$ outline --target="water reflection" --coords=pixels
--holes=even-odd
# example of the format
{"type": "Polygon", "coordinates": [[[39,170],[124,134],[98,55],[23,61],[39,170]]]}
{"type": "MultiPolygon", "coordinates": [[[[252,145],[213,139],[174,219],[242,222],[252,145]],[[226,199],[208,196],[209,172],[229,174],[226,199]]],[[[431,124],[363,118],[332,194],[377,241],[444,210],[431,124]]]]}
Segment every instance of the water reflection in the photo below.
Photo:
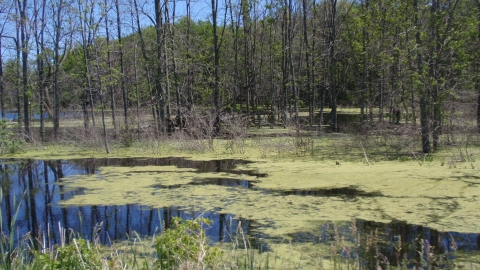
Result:
{"type": "Polygon", "coordinates": [[[426,227],[408,224],[401,221],[393,221],[389,223],[381,223],[358,219],[353,221],[339,225],[332,223],[327,223],[319,227],[317,233],[307,232],[299,232],[289,235],[294,242],[310,242],[314,244],[329,244],[338,249],[341,256],[351,259],[360,258],[366,269],[377,269],[377,263],[381,262],[381,266],[384,270],[388,265],[406,265],[413,268],[416,263],[429,260],[432,256],[438,258],[442,256],[447,260],[452,261],[455,257],[453,253],[457,251],[470,252],[479,251],[480,245],[480,235],[472,233],[442,232],[426,227]]]}
{"type": "Polygon", "coordinates": [[[243,180],[239,179],[235,179],[215,178],[203,178],[201,179],[196,179],[193,183],[192,181],[191,185],[214,185],[232,187],[239,187],[250,188],[253,186],[252,181],[243,180]]]}
{"type": "MultiPolygon", "coordinates": [[[[250,188],[254,187],[252,181],[243,180],[239,179],[213,178],[197,178],[199,179],[194,179],[193,182],[187,184],[189,185],[198,186],[209,185],[213,185],[231,187],[237,187],[250,188]]],[[[174,185],[154,185],[153,188],[158,189],[175,189],[180,188],[184,185],[176,184],[174,185]]]]}
{"type": "Polygon", "coordinates": [[[225,172],[231,174],[235,174],[239,175],[243,174],[260,177],[264,177],[267,175],[250,170],[244,170],[236,169],[237,165],[244,165],[252,162],[246,160],[228,159],[202,161],[190,160],[178,157],[169,157],[167,158],[108,158],[92,159],[94,158],[86,159],[76,159],[70,160],[70,162],[82,166],[91,172],[96,171],[99,167],[110,166],[135,167],[138,166],[175,166],[179,168],[194,168],[198,173],[213,172],[225,172]]]}
{"type": "Polygon", "coordinates": [[[108,244],[112,241],[125,239],[133,230],[141,235],[152,235],[170,226],[171,217],[181,217],[185,219],[195,218],[201,215],[212,220],[213,224],[207,229],[207,235],[214,241],[229,241],[233,231],[239,226],[247,233],[253,225],[253,221],[236,219],[232,215],[206,212],[197,212],[174,207],[155,209],[133,204],[113,206],[102,206],[60,207],[59,202],[69,199],[76,195],[85,193],[83,189],[69,190],[58,184],[60,179],[72,175],[91,174],[96,173],[99,167],[104,166],[174,165],[185,167],[196,168],[200,171],[233,171],[236,161],[232,160],[221,162],[193,162],[189,165],[186,159],[146,159],[129,161],[124,159],[119,159],[55,160],[38,161],[32,160],[0,160],[0,181],[3,193],[1,208],[3,233],[9,234],[11,221],[15,221],[14,231],[18,235],[24,235],[28,233],[34,238],[38,237],[40,232],[50,232],[49,244],[59,243],[59,227],[66,228],[87,238],[97,235],[102,242],[108,244]],[[17,208],[19,212],[15,218],[17,208]]]}
{"type": "MultiPolygon", "coordinates": [[[[243,220],[226,213],[219,208],[212,212],[204,213],[178,207],[154,209],[134,204],[111,206],[94,205],[77,207],[60,207],[58,203],[85,192],[81,189],[70,190],[59,184],[60,179],[71,175],[94,174],[103,166],[174,166],[182,168],[192,168],[199,172],[226,172],[240,176],[236,178],[196,178],[188,185],[217,185],[229,187],[248,188],[257,189],[250,181],[241,180],[240,175],[245,174],[261,177],[266,175],[257,172],[237,169],[237,165],[249,163],[244,160],[232,160],[194,161],[174,157],[159,159],[90,159],[37,161],[33,160],[0,160],[0,180],[2,195],[1,209],[3,233],[9,235],[11,221],[15,220],[14,233],[21,236],[28,233],[36,239],[40,232],[50,231],[47,244],[51,245],[59,242],[59,227],[68,228],[88,239],[97,234],[102,243],[125,239],[133,230],[141,235],[153,235],[170,226],[173,217],[194,218],[201,215],[214,221],[212,226],[206,230],[208,237],[214,241],[231,241],[238,226],[242,228],[244,234],[249,236],[249,244],[267,252],[270,248],[264,243],[265,239],[276,242],[268,235],[257,233],[259,224],[253,220],[243,220]]],[[[290,235],[293,242],[310,242],[314,244],[330,244],[342,239],[349,243],[350,248],[341,250],[343,257],[361,257],[367,269],[372,269],[380,253],[392,266],[404,259],[421,261],[422,250],[434,247],[432,251],[437,254],[459,250],[467,252],[479,250],[480,238],[479,234],[468,234],[453,232],[441,232],[425,227],[412,225],[397,221],[386,224],[362,220],[356,220],[338,225],[327,223],[321,226],[314,232],[300,232],[290,235]]],[[[381,194],[364,192],[354,187],[331,189],[276,191],[265,190],[267,196],[305,196],[340,197],[351,199],[362,197],[381,196],[381,194]]],[[[181,186],[158,186],[157,188],[177,188],[181,186]]]]}
{"type": "Polygon", "coordinates": [[[323,189],[303,190],[297,189],[285,191],[281,191],[282,195],[310,196],[323,197],[333,197],[331,196],[349,198],[367,197],[371,197],[382,196],[381,192],[366,192],[361,190],[354,186],[349,186],[351,187],[333,188],[323,189]]]}

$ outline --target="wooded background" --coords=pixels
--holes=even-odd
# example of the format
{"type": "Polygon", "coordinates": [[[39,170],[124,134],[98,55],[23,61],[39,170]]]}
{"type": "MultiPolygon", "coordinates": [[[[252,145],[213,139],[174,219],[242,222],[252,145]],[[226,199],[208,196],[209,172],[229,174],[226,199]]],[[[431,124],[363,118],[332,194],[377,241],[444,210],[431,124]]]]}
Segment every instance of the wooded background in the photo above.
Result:
{"type": "Polygon", "coordinates": [[[82,113],[84,129],[101,125],[116,131],[140,130],[143,124],[138,116],[140,112],[148,112],[159,134],[167,132],[172,122],[182,127],[194,111],[210,112],[214,117],[214,129],[218,135],[221,131],[221,113],[265,116],[300,127],[328,125],[335,133],[338,129],[337,106],[359,108],[361,126],[378,122],[391,122],[421,126],[423,152],[427,153],[437,149],[445,117],[466,109],[474,109],[477,116],[470,121],[474,128],[480,121],[480,113],[478,109],[480,56],[480,0],[283,0],[211,0],[203,3],[205,17],[192,19],[192,1],[98,0],[1,0],[0,5],[0,94],[2,118],[6,117],[7,110],[15,110],[19,115],[18,122],[25,135],[29,137],[32,114],[39,114],[41,140],[45,141],[45,121],[53,121],[53,139],[58,137],[61,112],[75,110],[82,113]],[[450,105],[460,100],[474,106],[460,108],[450,105]],[[308,118],[300,120],[299,111],[302,107],[308,109],[308,118]],[[112,126],[105,126],[105,118],[109,118],[112,126]],[[101,112],[101,124],[94,113],[101,112]],[[323,120],[325,111],[331,113],[323,120]]]}

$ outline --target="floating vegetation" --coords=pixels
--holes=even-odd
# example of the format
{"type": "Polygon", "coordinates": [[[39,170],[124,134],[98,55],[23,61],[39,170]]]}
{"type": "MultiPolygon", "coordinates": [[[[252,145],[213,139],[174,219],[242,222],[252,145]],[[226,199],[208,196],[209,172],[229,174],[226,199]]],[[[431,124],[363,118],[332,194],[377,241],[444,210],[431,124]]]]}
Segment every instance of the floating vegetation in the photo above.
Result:
{"type": "MultiPolygon", "coordinates": [[[[325,254],[324,248],[307,246],[307,243],[322,246],[334,241],[337,227],[346,243],[336,243],[350,249],[356,240],[351,232],[352,220],[361,234],[378,233],[383,240],[379,248],[392,249],[394,238],[401,234],[396,228],[403,226],[408,233],[402,235],[403,241],[413,243],[417,237],[429,238],[429,245],[444,246],[444,242],[436,242],[432,239],[453,237],[462,252],[471,252],[480,232],[480,217],[477,212],[479,188],[475,174],[467,170],[451,169],[430,163],[420,166],[413,162],[377,162],[370,166],[359,163],[343,162],[342,166],[336,166],[334,162],[307,160],[299,162],[288,161],[254,162],[243,160],[197,160],[170,157],[158,159],[149,158],[133,159],[85,159],[40,161],[28,160],[9,160],[2,165],[2,186],[11,198],[24,196],[18,192],[27,190],[24,208],[20,210],[18,219],[27,225],[18,231],[26,233],[38,225],[45,227],[60,221],[86,236],[93,234],[96,223],[102,223],[104,240],[121,238],[136,229],[142,235],[148,235],[166,226],[172,217],[193,218],[203,214],[214,221],[212,229],[206,230],[209,238],[228,241],[239,224],[253,245],[252,247],[274,252],[290,250],[293,254],[313,256],[321,250],[325,254]],[[26,211],[38,207],[37,213],[26,211]]],[[[3,213],[8,213],[6,203],[2,203],[3,213]]],[[[343,259],[350,260],[350,255],[343,254],[343,259]]]]}

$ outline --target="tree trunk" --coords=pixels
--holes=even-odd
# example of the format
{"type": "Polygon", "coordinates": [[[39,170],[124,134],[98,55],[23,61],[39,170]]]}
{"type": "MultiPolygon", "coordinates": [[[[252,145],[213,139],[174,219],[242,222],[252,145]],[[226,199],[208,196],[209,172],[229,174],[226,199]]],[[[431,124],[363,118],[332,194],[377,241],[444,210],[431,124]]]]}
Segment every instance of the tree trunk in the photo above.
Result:
{"type": "Polygon", "coordinates": [[[249,0],[241,0],[242,15],[243,23],[243,35],[244,49],[243,47],[244,59],[244,91],[246,103],[246,113],[250,115],[251,97],[251,81],[250,76],[252,75],[250,62],[251,58],[250,59],[251,50],[250,46],[251,30],[250,14],[249,0]]]}
{"type": "Polygon", "coordinates": [[[294,109],[294,122],[297,129],[299,127],[298,108],[298,94],[296,85],[296,81],[294,69],[292,50],[293,42],[293,0],[288,0],[288,28],[287,32],[288,46],[289,69],[290,77],[290,90],[293,95],[294,109]]]}
{"type": "MultiPolygon", "coordinates": [[[[43,0],[41,8],[40,9],[42,14],[40,19],[39,19],[36,11],[34,17],[35,37],[37,57],[37,64],[38,84],[39,100],[40,122],[40,138],[41,142],[45,142],[44,113],[44,90],[45,86],[44,73],[44,60],[43,56],[44,50],[44,34],[45,18],[45,14],[46,0],[43,0]],[[38,23],[40,21],[41,27],[39,30],[38,23]]],[[[37,7],[36,1],[34,1],[34,6],[37,7]]]]}
{"type": "MultiPolygon", "coordinates": [[[[479,133],[480,131],[480,77],[478,76],[477,75],[475,82],[475,90],[477,94],[478,92],[477,111],[477,126],[479,133]]],[[[477,5],[477,39],[478,41],[477,46],[480,42],[480,1],[476,1],[477,5]]],[[[476,66],[476,74],[478,75],[480,71],[480,59],[478,59],[478,55],[477,55],[475,68],[476,66]]],[[[477,48],[477,53],[480,49],[477,48]]]]}
{"type": "Polygon", "coordinates": [[[134,72],[135,86],[136,104],[136,108],[137,134],[139,140],[140,138],[140,114],[139,116],[140,99],[138,89],[138,84],[137,63],[137,47],[136,40],[135,40],[133,60],[134,64],[134,72]]]}
{"type": "Polygon", "coordinates": [[[433,151],[437,151],[439,143],[440,128],[441,118],[440,103],[438,99],[439,92],[438,79],[439,81],[438,72],[438,66],[437,66],[440,49],[438,33],[438,24],[436,16],[437,16],[439,2],[434,0],[431,4],[431,37],[432,39],[431,44],[430,75],[431,79],[434,83],[432,90],[433,115],[432,128],[433,151]]]}
{"type": "Polygon", "coordinates": [[[310,127],[313,125],[315,105],[315,103],[314,105],[315,95],[311,88],[311,79],[310,56],[310,45],[308,41],[307,17],[308,13],[307,8],[308,8],[307,4],[307,0],[303,0],[302,2],[303,6],[303,28],[304,44],[306,52],[305,51],[306,69],[307,75],[305,87],[306,92],[309,96],[309,123],[310,127]]]}
{"type": "Polygon", "coordinates": [[[150,60],[147,55],[146,50],[145,41],[143,36],[143,32],[141,27],[140,22],[138,7],[136,0],[134,0],[135,16],[137,27],[137,31],[139,35],[142,55],[145,62],[146,63],[145,68],[146,75],[148,88],[151,95],[150,97],[152,112],[153,117],[155,125],[154,125],[157,135],[158,133],[158,123],[157,110],[156,110],[158,102],[156,99],[157,94],[156,93],[156,88],[152,86],[150,69],[148,63],[153,63],[155,62],[150,60]]]}
{"type": "Polygon", "coordinates": [[[26,8],[27,4],[27,0],[23,0],[23,2],[20,0],[17,1],[20,14],[21,25],[20,30],[20,34],[22,53],[21,52],[22,58],[22,79],[23,99],[24,129],[27,140],[29,140],[30,132],[29,102],[28,79],[28,55],[29,51],[28,47],[27,26],[26,8]]]}
{"type": "MultiPolygon", "coordinates": [[[[254,0],[252,3],[253,7],[252,10],[254,11],[253,18],[254,16],[253,25],[253,31],[251,31],[251,48],[250,53],[251,61],[250,59],[251,73],[251,92],[250,97],[251,95],[252,113],[257,114],[257,121],[258,123],[257,128],[260,128],[260,112],[258,109],[258,90],[257,77],[261,77],[261,67],[260,69],[260,74],[257,74],[257,64],[256,60],[257,42],[258,21],[255,17],[256,7],[256,3],[254,0]]],[[[261,54],[260,57],[261,60],[261,54]]],[[[261,66],[261,62],[260,65],[261,66]]]]}
{"type": "Polygon", "coordinates": [[[89,126],[88,107],[89,105],[91,112],[92,126],[95,130],[96,125],[95,116],[92,82],[90,68],[90,51],[92,43],[95,37],[93,31],[93,23],[94,10],[93,6],[90,7],[86,5],[83,10],[82,6],[83,2],[79,0],[79,10],[82,10],[84,13],[84,17],[81,23],[82,48],[84,60],[84,71],[86,83],[86,88],[84,89],[83,100],[83,104],[85,133],[88,135],[89,133],[88,125],[89,126]]]}
{"type": "Polygon", "coordinates": [[[287,111],[289,102],[288,83],[288,66],[287,41],[288,43],[287,34],[287,23],[288,15],[287,8],[288,8],[286,3],[284,3],[283,12],[283,16],[281,28],[282,30],[282,57],[281,62],[282,60],[282,92],[283,106],[281,114],[282,114],[282,118],[285,129],[287,125],[287,111]]]}
{"type": "MultiPolygon", "coordinates": [[[[109,22],[108,11],[105,11],[105,28],[106,40],[107,52],[108,72],[107,70],[108,78],[108,91],[110,94],[110,107],[111,111],[112,123],[115,135],[116,133],[117,135],[117,128],[115,116],[115,95],[114,88],[112,84],[112,68],[113,70],[111,55],[110,33],[109,32],[109,22]]],[[[104,1],[105,8],[109,6],[107,0],[104,1]]]]}
{"type": "MultiPolygon", "coordinates": [[[[363,59],[362,81],[361,100],[361,120],[362,126],[365,122],[366,118],[366,94],[368,90],[368,82],[367,53],[367,45],[368,41],[367,28],[367,16],[363,16],[364,25],[362,31],[362,37],[363,45],[362,43],[363,59]]],[[[365,0],[361,2],[364,7],[364,12],[368,14],[369,6],[369,0],[365,0]]]]}
{"type": "Polygon", "coordinates": [[[219,95],[220,87],[219,82],[220,84],[219,69],[219,63],[220,49],[218,40],[217,25],[218,0],[211,0],[212,10],[213,37],[214,38],[213,42],[214,50],[214,72],[215,76],[214,89],[214,95],[215,117],[215,122],[214,126],[216,135],[220,135],[220,114],[219,95]]]}
{"type": "Polygon", "coordinates": [[[156,98],[155,98],[157,114],[160,127],[161,133],[166,133],[165,118],[165,110],[164,106],[165,102],[165,96],[164,89],[162,85],[163,76],[162,65],[162,47],[163,37],[162,16],[162,12],[160,0],[155,0],[155,18],[156,40],[157,62],[157,75],[155,80],[156,84],[156,98]]]}
{"type": "MultiPolygon", "coordinates": [[[[237,104],[236,104],[238,93],[238,85],[239,81],[238,80],[239,76],[238,63],[238,35],[239,23],[239,19],[238,17],[235,21],[233,14],[233,6],[231,0],[229,0],[230,11],[232,31],[232,35],[234,36],[234,45],[233,49],[234,51],[234,73],[233,86],[232,105],[231,103],[232,108],[232,112],[235,113],[236,111],[237,104]]],[[[233,121],[235,121],[235,116],[233,116],[233,121]]]]}
{"type": "MultiPolygon", "coordinates": [[[[87,56],[85,59],[86,71],[86,77],[88,90],[87,88],[88,99],[89,97],[88,101],[90,106],[91,112],[92,122],[92,126],[95,130],[96,126],[95,115],[95,108],[93,96],[92,90],[93,91],[89,66],[89,56],[87,56]]],[[[88,55],[90,53],[87,52],[86,54],[88,55]]]]}
{"type": "Polygon", "coordinates": [[[21,66],[21,55],[20,34],[20,23],[17,18],[16,25],[16,38],[15,42],[16,48],[16,57],[15,61],[16,67],[15,73],[17,80],[15,81],[16,87],[16,97],[18,129],[20,131],[22,131],[22,124],[23,116],[21,108],[21,92],[20,92],[22,87],[21,66]]]}
{"type": "Polygon", "coordinates": [[[176,50],[175,37],[175,28],[176,6],[176,0],[173,0],[173,7],[172,16],[173,18],[172,23],[172,27],[168,28],[170,29],[170,34],[172,49],[173,68],[174,78],[174,84],[176,96],[176,104],[177,108],[176,113],[176,121],[180,131],[182,131],[183,123],[181,109],[182,104],[181,103],[181,99],[179,83],[177,64],[176,50]]]}
{"type": "MultiPolygon", "coordinates": [[[[430,145],[429,124],[428,117],[429,113],[428,98],[428,88],[427,90],[421,82],[423,86],[420,90],[421,94],[420,103],[420,113],[421,131],[422,149],[423,153],[431,153],[430,145]]],[[[414,1],[415,13],[415,24],[417,28],[416,37],[416,44],[419,49],[422,45],[421,38],[421,27],[418,16],[419,10],[417,0],[414,1]]],[[[419,78],[423,78],[423,56],[421,50],[417,49],[417,71],[419,78]]]]}
{"type": "Polygon", "coordinates": [[[55,24],[54,59],[54,83],[53,87],[54,93],[54,112],[53,116],[54,128],[54,139],[58,139],[59,124],[60,112],[60,107],[59,92],[58,81],[59,73],[58,75],[59,68],[59,64],[60,60],[59,57],[60,37],[60,33],[62,26],[62,16],[63,0],[60,0],[58,5],[56,22],[55,24]]]}
{"type": "Polygon", "coordinates": [[[169,52],[167,44],[167,29],[171,28],[170,24],[168,6],[168,2],[169,1],[165,0],[164,4],[165,8],[164,10],[165,14],[165,22],[163,27],[163,31],[164,43],[163,41],[164,50],[163,57],[164,57],[163,61],[164,65],[164,78],[165,82],[164,86],[165,94],[165,101],[166,117],[170,123],[171,119],[170,96],[170,76],[169,71],[170,67],[169,62],[169,52]]]}
{"type": "Polygon", "coordinates": [[[336,28],[336,16],[337,0],[330,0],[329,4],[331,9],[329,12],[329,21],[328,19],[329,37],[328,41],[329,43],[329,68],[328,66],[329,74],[330,85],[331,97],[331,108],[330,121],[331,128],[333,132],[338,132],[337,121],[337,94],[336,63],[335,50],[336,28]]]}
{"type": "Polygon", "coordinates": [[[1,117],[2,119],[6,118],[5,108],[4,101],[4,92],[3,73],[3,64],[2,45],[2,33],[0,33],[0,105],[1,117]]]}
{"type": "Polygon", "coordinates": [[[270,73],[269,75],[270,87],[271,109],[270,107],[269,121],[270,127],[273,128],[273,124],[275,124],[275,105],[276,103],[277,108],[281,108],[279,103],[280,101],[279,97],[278,92],[275,88],[274,77],[274,72],[275,63],[273,49],[273,41],[274,43],[273,31],[274,27],[273,22],[269,22],[269,65],[270,73]]]}
{"type": "Polygon", "coordinates": [[[383,122],[384,108],[385,105],[384,104],[385,100],[384,95],[384,77],[385,77],[384,73],[384,69],[382,67],[381,73],[381,77],[379,81],[379,89],[380,93],[379,102],[379,122],[383,122]]]}
{"type": "MultiPolygon", "coordinates": [[[[315,23],[318,20],[316,0],[313,0],[312,6],[313,8],[313,19],[311,20],[312,36],[312,46],[310,50],[311,54],[311,82],[312,94],[311,98],[312,106],[312,120],[311,118],[312,125],[315,124],[315,111],[317,104],[318,85],[317,78],[317,67],[316,69],[317,62],[316,57],[317,59],[316,53],[317,45],[316,40],[317,42],[317,31],[315,23]]],[[[321,128],[321,125],[318,126],[321,128]]]]}
{"type": "Polygon", "coordinates": [[[98,86],[100,102],[101,111],[102,127],[104,144],[105,150],[108,155],[110,153],[108,142],[106,126],[105,119],[105,114],[103,92],[103,87],[102,80],[100,77],[100,70],[99,61],[101,58],[98,54],[98,50],[96,50],[97,55],[96,60],[96,64],[97,70],[96,75],[97,73],[98,86]]]}
{"type": "Polygon", "coordinates": [[[128,104],[127,95],[125,87],[125,78],[123,50],[122,45],[124,44],[122,43],[121,24],[120,15],[119,4],[118,0],[115,0],[115,4],[117,16],[117,27],[118,39],[119,47],[120,65],[121,87],[121,89],[123,101],[124,119],[125,130],[127,133],[129,129],[128,122],[128,104]]]}
{"type": "Polygon", "coordinates": [[[192,110],[194,105],[193,90],[192,83],[193,79],[192,60],[190,49],[190,39],[191,33],[190,35],[191,27],[191,13],[190,0],[186,0],[187,25],[186,38],[186,44],[187,74],[186,83],[187,105],[187,109],[190,114],[192,110]]]}

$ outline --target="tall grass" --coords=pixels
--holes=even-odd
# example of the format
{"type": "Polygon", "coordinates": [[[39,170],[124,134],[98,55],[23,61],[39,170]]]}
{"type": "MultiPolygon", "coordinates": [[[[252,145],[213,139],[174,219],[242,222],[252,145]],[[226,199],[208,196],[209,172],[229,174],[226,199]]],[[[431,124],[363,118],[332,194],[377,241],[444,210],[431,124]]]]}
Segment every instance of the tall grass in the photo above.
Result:
{"type": "MultiPolygon", "coordinates": [[[[235,229],[230,221],[230,229],[225,231],[231,241],[213,244],[205,233],[212,221],[201,217],[191,220],[173,219],[170,228],[153,237],[145,237],[132,232],[127,240],[107,246],[101,244],[98,240],[99,227],[95,229],[92,242],[84,238],[79,234],[71,231],[67,235],[67,229],[59,225],[60,239],[59,244],[53,245],[45,239],[50,239],[51,229],[34,240],[30,235],[15,235],[15,224],[22,204],[15,204],[15,213],[8,228],[3,228],[4,221],[0,215],[0,224],[2,231],[2,237],[0,245],[0,269],[22,269],[246,269],[302,269],[306,266],[298,262],[277,261],[278,255],[271,252],[263,252],[252,245],[242,228],[241,221],[235,229]],[[10,232],[6,236],[4,229],[10,232]]],[[[361,236],[353,220],[350,227],[351,241],[346,241],[334,222],[333,229],[334,235],[330,245],[331,250],[319,255],[317,269],[458,269],[452,260],[452,252],[438,253],[426,240],[418,238],[415,242],[417,255],[409,259],[403,249],[402,239],[398,237],[394,245],[396,260],[391,262],[380,251],[380,247],[386,241],[377,230],[361,236]]],[[[0,200],[4,199],[0,189],[0,200]]],[[[472,267],[463,269],[476,269],[472,267]]],[[[451,243],[455,243],[453,237],[451,243]]]]}
{"type": "MultiPolygon", "coordinates": [[[[0,206],[0,227],[1,231],[0,252],[1,250],[0,258],[0,262],[3,269],[15,269],[15,266],[29,264],[29,254],[28,249],[25,242],[17,234],[17,243],[15,243],[15,223],[17,219],[21,205],[21,201],[20,203],[14,203],[15,214],[13,216],[11,221],[8,225],[8,229],[9,233],[7,236],[5,233],[4,223],[2,209],[0,206]]],[[[3,201],[3,191],[4,190],[0,189],[0,201],[3,201]]],[[[14,196],[13,200],[16,202],[16,198],[14,196]]]]}
{"type": "Polygon", "coordinates": [[[59,225],[60,236],[60,243],[55,245],[48,245],[50,231],[34,240],[29,233],[14,241],[14,228],[20,205],[16,205],[16,214],[10,225],[10,234],[2,236],[1,251],[1,269],[15,270],[20,269],[271,269],[268,258],[264,261],[258,260],[257,255],[258,251],[252,248],[239,226],[237,230],[239,237],[230,243],[212,244],[205,234],[205,226],[211,223],[208,219],[200,218],[185,221],[180,218],[174,218],[171,228],[166,230],[156,237],[142,237],[133,231],[129,240],[109,246],[102,245],[96,240],[90,241],[73,232],[67,235],[67,230],[59,225]]]}

